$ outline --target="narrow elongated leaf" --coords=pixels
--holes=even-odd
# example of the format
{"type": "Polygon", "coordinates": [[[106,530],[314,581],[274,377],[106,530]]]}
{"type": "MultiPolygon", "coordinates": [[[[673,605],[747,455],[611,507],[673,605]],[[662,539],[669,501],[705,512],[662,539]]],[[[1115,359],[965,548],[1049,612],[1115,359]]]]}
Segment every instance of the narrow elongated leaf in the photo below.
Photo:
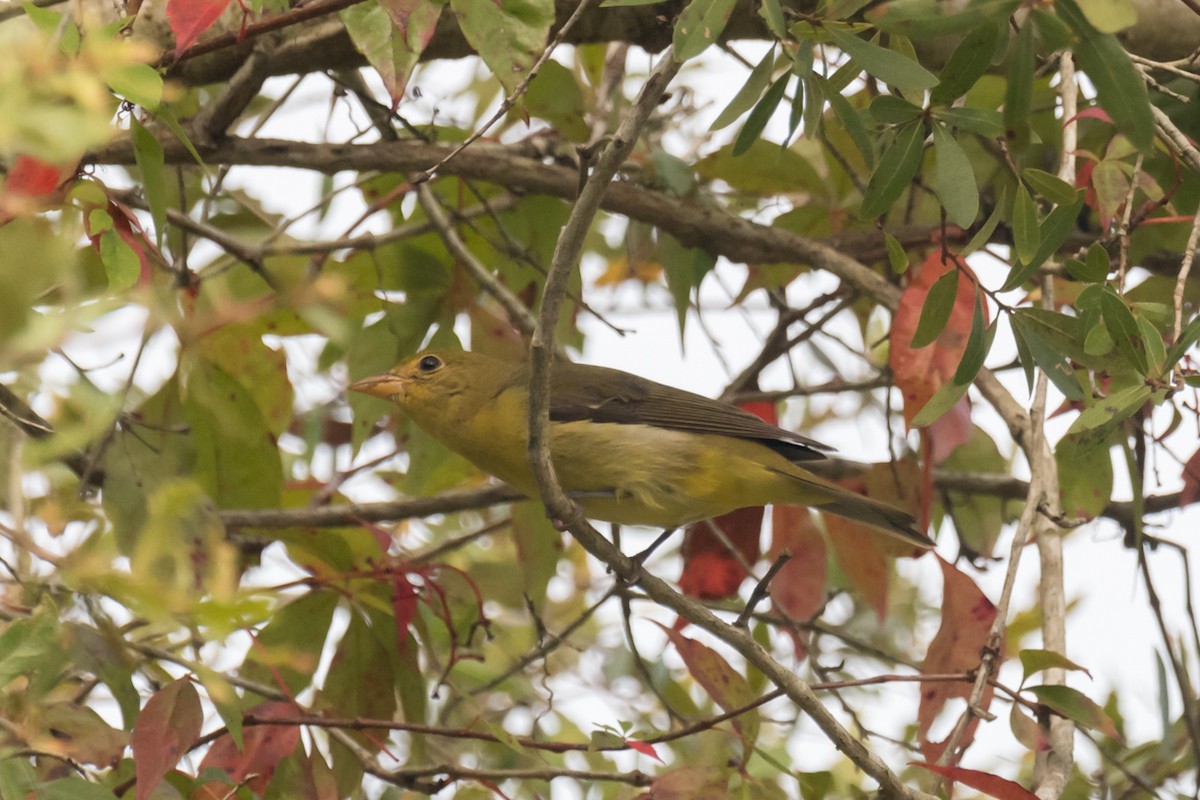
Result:
{"type": "Polygon", "coordinates": [[[758,140],[775,110],[784,96],[791,73],[786,73],[775,81],[751,111],[745,123],[735,139],[732,152],[735,157],[744,153],[758,140]]]}
{"type": "Polygon", "coordinates": [[[895,202],[909,185],[919,169],[923,152],[924,129],[921,121],[917,120],[899,130],[891,147],[885,151],[880,159],[865,193],[860,213],[863,218],[870,218],[885,213],[895,202]]]}
{"type": "Polygon", "coordinates": [[[898,96],[892,95],[880,95],[873,100],[870,105],[871,116],[880,124],[904,124],[916,118],[922,114],[922,108],[898,96]]]}
{"type": "Polygon", "coordinates": [[[844,96],[837,92],[828,93],[829,104],[836,118],[843,126],[863,158],[866,165],[869,169],[875,165],[875,155],[874,144],[859,112],[854,108],[844,96]]]}
{"type": "Polygon", "coordinates": [[[861,39],[847,30],[831,25],[824,28],[836,46],[860,64],[864,70],[880,81],[903,90],[920,91],[929,89],[937,85],[938,78],[915,61],[874,43],[861,39]]]}
{"type": "Polygon", "coordinates": [[[910,344],[915,350],[933,343],[945,327],[954,308],[960,275],[956,269],[951,269],[935,281],[930,289],[924,303],[919,323],[910,344]]]}
{"type": "Polygon", "coordinates": [[[987,324],[987,314],[983,302],[983,292],[976,291],[974,311],[971,330],[962,359],[952,381],[959,384],[969,384],[983,365],[995,334],[995,321],[991,325],[987,324]]]}
{"type": "Polygon", "coordinates": [[[1172,344],[1168,351],[1164,362],[1165,368],[1173,368],[1196,342],[1200,340],[1200,317],[1195,317],[1182,329],[1179,340],[1172,344]]]}
{"type": "Polygon", "coordinates": [[[1067,718],[1087,728],[1098,731],[1113,738],[1119,738],[1119,734],[1112,720],[1100,706],[1077,690],[1070,687],[1058,685],[1042,685],[1026,688],[1029,692],[1033,693],[1041,703],[1067,718]]]}
{"type": "Polygon", "coordinates": [[[693,0],[680,15],[674,31],[673,42],[675,59],[680,62],[696,57],[717,40],[723,31],[737,0],[693,0]]]}
{"type": "Polygon", "coordinates": [[[972,133],[989,138],[998,138],[1004,135],[1005,131],[1003,115],[998,111],[990,109],[981,109],[961,107],[952,108],[937,108],[931,110],[932,117],[943,121],[952,128],[972,133]]]}
{"type": "Polygon", "coordinates": [[[1001,42],[1007,42],[1007,25],[1002,21],[984,23],[965,36],[938,75],[939,83],[930,94],[930,105],[945,105],[951,103],[970,89],[989,67],[1001,42]]]}
{"type": "Polygon", "coordinates": [[[1003,117],[1006,136],[1019,150],[1023,150],[1029,138],[1029,120],[1031,108],[1034,64],[1034,34],[1032,21],[1027,19],[1020,29],[1010,56],[1003,117]]]}
{"type": "Polygon", "coordinates": [[[965,228],[974,223],[979,209],[979,192],[971,164],[962,148],[942,125],[933,124],[934,151],[936,160],[936,186],[938,195],[951,221],[965,228]]]}
{"type": "Polygon", "coordinates": [[[1115,346],[1122,356],[1143,375],[1147,374],[1148,366],[1144,347],[1140,341],[1138,325],[1131,311],[1122,299],[1110,288],[1106,287],[1100,296],[1100,304],[1105,326],[1113,340],[1115,346]]]}
{"type": "Polygon", "coordinates": [[[1154,139],[1154,123],[1145,83],[1130,60],[1127,52],[1113,34],[1100,32],[1088,21],[1074,0],[1063,0],[1055,4],[1056,13],[1081,40],[1074,48],[1078,63],[1095,85],[1099,102],[1118,128],[1142,151],[1148,150],[1154,139]]]}
{"type": "Polygon", "coordinates": [[[1056,205],[1073,203],[1076,198],[1077,190],[1072,186],[1055,175],[1039,169],[1029,168],[1022,171],[1022,176],[1025,182],[1035,191],[1043,197],[1056,205]]]}
{"type": "Polygon", "coordinates": [[[1018,258],[1022,264],[1029,264],[1035,256],[1040,244],[1039,222],[1036,207],[1028,191],[1023,185],[1018,185],[1014,203],[1012,224],[1015,250],[1018,258]]]}
{"type": "Polygon", "coordinates": [[[713,122],[708,130],[715,131],[724,128],[739,118],[756,104],[770,84],[775,62],[775,50],[770,49],[751,72],[743,86],[713,122]]]}
{"type": "Polygon", "coordinates": [[[1035,364],[1044,371],[1049,380],[1069,399],[1079,401],[1083,400],[1083,393],[1074,376],[1074,371],[1063,352],[1048,343],[1039,330],[1037,324],[1031,321],[1025,312],[1029,309],[1023,309],[1011,316],[1014,330],[1018,337],[1018,342],[1023,342],[1035,364]]]}

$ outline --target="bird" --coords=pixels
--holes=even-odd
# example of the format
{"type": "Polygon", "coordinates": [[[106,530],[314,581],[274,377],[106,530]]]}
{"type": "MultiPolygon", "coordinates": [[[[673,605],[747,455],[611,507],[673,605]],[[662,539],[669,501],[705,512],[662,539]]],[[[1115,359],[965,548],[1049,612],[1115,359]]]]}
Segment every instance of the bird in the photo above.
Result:
{"type": "MultiPolygon", "coordinates": [[[[616,369],[558,361],[552,366],[549,403],[551,456],[559,483],[591,519],[668,529],[711,518],[739,508],[780,503],[809,506],[860,522],[922,550],[933,546],[912,515],[889,504],[865,497],[815,475],[804,464],[825,459],[832,448],[808,437],[777,427],[738,407],[616,369]]],[[[481,469],[535,498],[539,491],[527,456],[529,364],[467,351],[422,351],[385,373],[355,381],[349,389],[393,402],[427,433],[481,469]]]]}

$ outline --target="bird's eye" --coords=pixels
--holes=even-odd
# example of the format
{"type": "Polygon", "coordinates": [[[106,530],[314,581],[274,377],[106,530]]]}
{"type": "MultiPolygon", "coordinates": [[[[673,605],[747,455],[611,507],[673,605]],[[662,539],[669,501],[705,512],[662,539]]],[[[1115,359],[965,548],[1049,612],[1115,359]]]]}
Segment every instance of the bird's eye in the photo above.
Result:
{"type": "Polygon", "coordinates": [[[421,371],[427,373],[435,371],[442,366],[442,361],[438,357],[431,355],[427,355],[420,360],[418,366],[421,371]]]}

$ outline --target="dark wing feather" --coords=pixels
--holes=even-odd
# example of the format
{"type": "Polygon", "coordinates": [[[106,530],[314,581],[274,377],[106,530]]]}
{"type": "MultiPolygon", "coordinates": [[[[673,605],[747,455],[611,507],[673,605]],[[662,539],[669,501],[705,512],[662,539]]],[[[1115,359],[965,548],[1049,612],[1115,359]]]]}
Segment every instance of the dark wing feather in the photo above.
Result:
{"type": "Polygon", "coordinates": [[[591,420],[599,423],[643,424],[676,430],[729,436],[757,441],[792,461],[811,461],[825,458],[824,452],[834,449],[809,438],[772,425],[737,407],[690,392],[651,381],[616,370],[585,365],[559,363],[552,370],[553,387],[550,416],[553,421],[591,420]]]}

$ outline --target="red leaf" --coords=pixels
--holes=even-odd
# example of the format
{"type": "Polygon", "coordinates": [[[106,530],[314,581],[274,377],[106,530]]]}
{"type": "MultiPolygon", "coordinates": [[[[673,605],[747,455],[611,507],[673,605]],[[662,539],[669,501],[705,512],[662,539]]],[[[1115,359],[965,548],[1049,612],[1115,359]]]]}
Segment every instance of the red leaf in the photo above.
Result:
{"type": "MultiPolygon", "coordinates": [[[[778,572],[768,588],[776,612],[790,620],[808,622],[823,606],[825,601],[827,578],[827,559],[825,539],[817,528],[811,511],[803,506],[775,505],[772,511],[772,541],[768,557],[773,562],[786,551],[791,557],[778,572]]],[[[788,627],[788,632],[792,635],[797,657],[801,659],[806,655],[807,642],[801,631],[788,627]]]]}
{"type": "MultiPolygon", "coordinates": [[[[198,773],[209,767],[225,771],[236,785],[245,781],[247,787],[258,796],[263,794],[279,763],[294,752],[300,740],[300,729],[297,725],[258,725],[245,729],[243,742],[244,748],[240,753],[231,737],[226,734],[216,740],[200,764],[198,773]]],[[[287,701],[264,702],[250,710],[249,715],[265,719],[292,719],[297,713],[295,705],[287,701]]]]}
{"type": "Polygon", "coordinates": [[[406,575],[399,569],[393,569],[392,574],[392,601],[395,623],[398,648],[402,653],[406,644],[409,626],[416,614],[418,594],[406,575]]]}
{"type": "MultiPolygon", "coordinates": [[[[727,712],[750,705],[756,698],[755,693],[743,676],[734,670],[718,652],[701,643],[684,636],[679,632],[660,625],[684,661],[689,673],[705,690],[717,705],[727,712]]],[[[759,719],[756,709],[752,709],[733,718],[732,723],[746,742],[748,751],[758,735],[759,719]]]]}
{"type": "MultiPolygon", "coordinates": [[[[736,510],[716,518],[687,526],[682,547],[684,565],[679,581],[680,590],[686,595],[706,599],[724,599],[734,596],[748,574],[746,565],[753,565],[759,559],[763,508],[751,507],[736,510]]],[[[776,404],[766,401],[740,403],[740,407],[773,424],[778,422],[776,404]]]]}
{"type": "Polygon", "coordinates": [[[930,455],[933,465],[939,465],[959,446],[966,443],[970,439],[972,428],[970,403],[968,396],[963,396],[952,409],[940,417],[924,430],[930,441],[930,455]]]}
{"type": "Polygon", "coordinates": [[[911,284],[904,290],[891,328],[889,364],[895,376],[895,383],[903,393],[905,420],[909,423],[937,391],[953,377],[962,359],[970,333],[978,281],[963,260],[937,249],[927,258],[911,284]],[[961,273],[953,306],[945,327],[934,342],[915,350],[911,345],[929,291],[938,278],[957,266],[961,273]]]}
{"type": "Polygon", "coordinates": [[[735,510],[716,518],[687,526],[682,547],[684,566],[679,581],[680,590],[687,595],[704,599],[722,599],[734,596],[748,573],[744,565],[753,565],[759,558],[761,530],[764,512],[762,506],[735,510]]]}
{"type": "Polygon", "coordinates": [[[626,745],[631,749],[665,764],[661,757],[657,753],[653,745],[645,742],[633,739],[626,739],[626,745]]]}
{"type": "Polygon", "coordinates": [[[1015,782],[985,772],[958,767],[942,766],[926,762],[910,762],[911,765],[923,768],[954,781],[959,782],[1000,800],[1038,800],[1036,795],[1015,782]]]}
{"type": "Polygon", "coordinates": [[[40,212],[47,204],[58,200],[59,188],[77,171],[78,161],[68,164],[52,164],[29,155],[16,155],[0,193],[0,224],[14,217],[40,212]]]}
{"type": "Polygon", "coordinates": [[[230,4],[231,0],[167,0],[166,14],[170,29],[175,38],[176,44],[175,54],[176,60],[195,42],[197,38],[216,22],[230,4]]]}
{"type": "Polygon", "coordinates": [[[1198,450],[1188,459],[1183,468],[1183,487],[1180,493],[1179,507],[1185,507],[1200,500],[1200,450],[1198,450]]]}
{"type": "Polygon", "coordinates": [[[199,737],[203,716],[198,693],[190,680],[185,677],[176,680],[162,688],[148,700],[135,722],[131,736],[137,785],[136,800],[145,800],[168,772],[176,766],[181,758],[195,743],[199,737]]]}
{"type": "MultiPolygon", "coordinates": [[[[941,626],[930,645],[921,671],[926,675],[964,673],[978,668],[997,612],[995,605],[980,591],[974,581],[951,564],[939,558],[944,580],[941,626]]],[[[923,685],[918,712],[918,731],[922,752],[929,761],[939,760],[947,742],[933,742],[928,739],[930,728],[947,701],[952,698],[968,698],[972,688],[969,682],[933,682],[923,685]]],[[[980,717],[972,716],[960,744],[963,749],[971,742],[980,717]]],[[[984,691],[980,705],[985,710],[989,704],[994,690],[989,686],[984,691]]],[[[998,650],[1004,651],[1002,641],[998,650]]]]}

